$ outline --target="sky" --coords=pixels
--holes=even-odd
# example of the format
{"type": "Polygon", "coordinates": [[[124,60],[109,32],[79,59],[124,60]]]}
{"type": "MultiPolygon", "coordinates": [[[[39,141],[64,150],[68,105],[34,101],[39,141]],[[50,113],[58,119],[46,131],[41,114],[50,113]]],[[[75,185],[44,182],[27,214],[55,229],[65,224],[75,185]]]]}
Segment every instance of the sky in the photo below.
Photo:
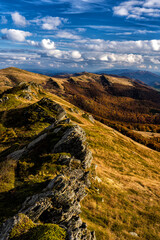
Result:
{"type": "Polygon", "coordinates": [[[160,0],[13,0],[0,0],[0,68],[13,67],[42,72],[79,72],[88,71],[93,72],[114,69],[130,69],[149,70],[155,72],[160,72],[160,0]]]}

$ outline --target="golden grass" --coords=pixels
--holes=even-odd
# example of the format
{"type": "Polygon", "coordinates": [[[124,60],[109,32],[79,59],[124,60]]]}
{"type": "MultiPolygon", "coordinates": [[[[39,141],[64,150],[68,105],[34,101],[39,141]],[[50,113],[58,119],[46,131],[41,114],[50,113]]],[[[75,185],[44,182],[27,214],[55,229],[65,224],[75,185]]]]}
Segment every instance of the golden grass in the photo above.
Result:
{"type": "Polygon", "coordinates": [[[62,105],[68,113],[82,122],[81,126],[83,127],[86,132],[88,141],[93,155],[93,163],[91,173],[91,180],[92,184],[87,196],[82,203],[82,218],[87,224],[89,228],[96,231],[97,240],[123,240],[127,239],[156,240],[160,240],[160,234],[159,230],[160,226],[160,159],[160,153],[155,151],[135,142],[129,138],[110,128],[96,121],[94,124],[82,117],[83,111],[78,109],[78,113],[69,111],[69,108],[74,108],[76,107],[57,96],[49,93],[45,96],[48,97],[62,105]],[[131,235],[130,232],[135,232],[138,234],[138,238],[131,235]],[[99,182],[95,178],[97,175],[103,182],[99,182]]]}
{"type": "Polygon", "coordinates": [[[92,191],[89,191],[87,198],[83,201],[82,214],[84,221],[87,221],[89,227],[97,232],[97,239],[101,240],[110,239],[136,239],[129,232],[136,232],[140,238],[137,239],[160,239],[159,227],[160,225],[160,213],[159,215],[160,205],[160,153],[152,150],[142,145],[137,143],[114,130],[97,122],[96,122],[94,126],[83,126],[87,133],[87,138],[94,156],[93,163],[97,166],[92,173],[92,191]],[[95,178],[96,174],[102,180],[99,184],[95,178]]]}
{"type": "Polygon", "coordinates": [[[160,133],[149,132],[139,131],[133,130],[134,132],[142,135],[142,136],[147,138],[160,137],[160,133]]]}
{"type": "Polygon", "coordinates": [[[121,78],[109,76],[107,74],[107,77],[111,83],[115,83],[128,86],[132,86],[133,87],[134,86],[132,80],[125,78],[121,78]]]}
{"type": "Polygon", "coordinates": [[[52,99],[63,105],[67,112],[79,119],[82,123],[81,125],[87,133],[87,140],[93,155],[93,163],[91,173],[91,178],[92,186],[88,193],[87,197],[82,202],[82,218],[87,224],[90,229],[96,231],[97,240],[122,240],[129,239],[154,240],[160,239],[159,226],[160,228],[160,174],[160,153],[144,146],[138,143],[116,131],[96,121],[94,124],[82,117],[83,111],[79,110],[79,113],[71,112],[68,111],[68,107],[74,108],[75,107],[71,104],[52,94],[52,99]],[[95,179],[96,175],[103,181],[99,183],[95,179]],[[131,235],[130,231],[138,234],[138,238],[131,235]]]}

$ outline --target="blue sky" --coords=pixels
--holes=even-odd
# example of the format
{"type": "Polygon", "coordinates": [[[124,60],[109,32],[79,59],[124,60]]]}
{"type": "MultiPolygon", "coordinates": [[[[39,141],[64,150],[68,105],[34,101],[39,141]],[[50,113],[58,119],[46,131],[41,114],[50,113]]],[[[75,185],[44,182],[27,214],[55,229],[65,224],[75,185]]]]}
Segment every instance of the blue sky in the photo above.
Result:
{"type": "Polygon", "coordinates": [[[1,68],[12,66],[31,70],[55,72],[61,72],[98,71],[106,69],[126,68],[133,69],[148,70],[156,72],[160,72],[160,0],[85,0],[0,0],[0,60],[1,68]]]}

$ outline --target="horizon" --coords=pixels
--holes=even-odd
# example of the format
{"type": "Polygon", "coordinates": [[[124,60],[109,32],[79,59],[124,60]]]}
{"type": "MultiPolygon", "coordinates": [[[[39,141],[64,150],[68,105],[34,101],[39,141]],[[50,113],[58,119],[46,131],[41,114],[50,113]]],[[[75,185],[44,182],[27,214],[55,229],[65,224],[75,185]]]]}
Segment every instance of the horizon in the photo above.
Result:
{"type": "Polygon", "coordinates": [[[64,72],[68,73],[85,72],[96,72],[123,69],[150,71],[158,74],[160,71],[160,39],[159,35],[160,31],[159,23],[160,17],[160,4],[159,0],[148,0],[136,1],[126,0],[120,1],[94,0],[57,0],[56,2],[52,0],[16,0],[13,2],[10,0],[1,0],[0,21],[1,25],[0,36],[0,44],[1,68],[6,68],[12,66],[30,71],[59,73],[64,72]]]}
{"type": "MultiPolygon", "coordinates": [[[[17,68],[17,69],[26,71],[39,74],[50,76],[63,75],[81,74],[85,73],[102,74],[113,75],[118,76],[122,76],[121,74],[131,73],[142,72],[147,72],[151,74],[154,74],[160,77],[160,72],[144,70],[140,69],[120,69],[122,68],[116,69],[109,69],[102,71],[76,71],[58,71],[43,69],[36,69],[22,68],[11,66],[4,68],[0,68],[0,70],[4,70],[10,68],[17,68]]],[[[128,77],[124,75],[124,77],[128,78],[128,77]]]]}

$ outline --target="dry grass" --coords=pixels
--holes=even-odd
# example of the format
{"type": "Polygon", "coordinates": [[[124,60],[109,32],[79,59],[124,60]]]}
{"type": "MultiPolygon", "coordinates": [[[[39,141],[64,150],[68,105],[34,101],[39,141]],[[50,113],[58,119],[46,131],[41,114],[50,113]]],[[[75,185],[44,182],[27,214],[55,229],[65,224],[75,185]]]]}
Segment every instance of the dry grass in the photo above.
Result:
{"type": "Polygon", "coordinates": [[[139,131],[133,130],[134,132],[142,135],[142,136],[147,138],[160,137],[160,133],[149,132],[139,131]]]}
{"type": "Polygon", "coordinates": [[[14,189],[15,179],[15,169],[17,164],[15,160],[8,160],[4,162],[0,162],[0,192],[8,191],[12,189],[13,187],[14,189]]]}
{"type": "MultiPolygon", "coordinates": [[[[93,163],[91,173],[91,178],[92,186],[82,204],[82,218],[87,224],[89,228],[96,231],[97,240],[124,240],[129,239],[154,240],[160,240],[160,235],[159,231],[160,223],[160,174],[160,153],[150,149],[138,143],[116,131],[96,121],[94,124],[82,117],[83,111],[79,110],[79,113],[70,113],[82,122],[81,126],[83,127],[87,134],[87,140],[93,155],[93,163]],[[103,181],[99,183],[95,179],[96,175],[103,181]],[[130,231],[138,234],[138,238],[131,235],[130,231]]],[[[56,96],[52,95],[52,99],[58,101],[68,112],[68,107],[74,108],[74,106],[67,102],[56,96]]]]}
{"type": "MultiPolygon", "coordinates": [[[[52,94],[47,94],[51,99],[61,104],[72,117],[82,122],[81,126],[83,127],[87,134],[87,140],[89,143],[94,158],[91,170],[91,180],[92,184],[87,196],[82,203],[82,217],[85,222],[87,222],[89,228],[96,231],[97,240],[124,240],[129,239],[152,240],[160,240],[160,235],[159,231],[160,225],[160,169],[160,153],[152,150],[142,145],[135,142],[129,138],[124,136],[116,131],[96,121],[94,124],[82,117],[83,111],[78,109],[78,113],[69,111],[69,108],[75,108],[74,106],[57,96],[52,94]],[[136,232],[139,236],[138,238],[131,235],[130,232],[136,232]],[[96,175],[100,178],[101,182],[97,182],[96,175]]],[[[14,176],[12,175],[11,185],[14,184],[14,176]]]]}
{"type": "Polygon", "coordinates": [[[8,68],[0,70],[0,90],[2,91],[14,86],[15,85],[18,83],[23,82],[34,82],[40,84],[44,84],[49,77],[44,75],[33,73],[23,70],[16,68],[10,67],[12,68],[8,68]]]}
{"type": "Polygon", "coordinates": [[[117,132],[97,122],[94,126],[83,126],[87,133],[87,138],[94,157],[93,163],[98,167],[92,170],[92,188],[83,202],[83,207],[82,216],[85,221],[87,220],[88,226],[97,232],[97,239],[101,240],[112,239],[136,239],[129,232],[136,232],[140,238],[137,239],[160,239],[159,227],[160,225],[160,216],[159,212],[160,208],[160,178],[159,174],[160,170],[160,153],[152,150],[139,144],[117,132]],[[95,178],[96,174],[102,180],[99,184],[95,178]]]}
{"type": "Polygon", "coordinates": [[[123,85],[128,86],[132,86],[133,87],[134,86],[132,80],[125,78],[121,78],[109,76],[107,74],[107,77],[111,83],[114,83],[123,85]]]}

